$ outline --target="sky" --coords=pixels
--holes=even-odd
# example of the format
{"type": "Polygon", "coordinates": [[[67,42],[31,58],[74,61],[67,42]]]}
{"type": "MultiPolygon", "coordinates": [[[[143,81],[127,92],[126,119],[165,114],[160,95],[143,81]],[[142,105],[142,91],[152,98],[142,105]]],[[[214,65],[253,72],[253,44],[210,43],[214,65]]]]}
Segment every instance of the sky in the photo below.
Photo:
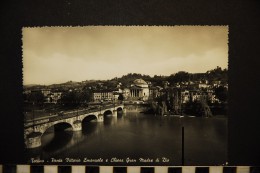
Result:
{"type": "Polygon", "coordinates": [[[120,77],[129,73],[139,73],[152,76],[157,75],[168,75],[182,71],[193,73],[203,73],[217,67],[228,68],[228,26],[87,26],[85,27],[36,27],[32,28],[26,27],[22,29],[23,53],[23,79],[24,85],[33,84],[40,84],[45,85],[62,83],[68,81],[103,80],[111,79],[115,77],[120,77]]]}

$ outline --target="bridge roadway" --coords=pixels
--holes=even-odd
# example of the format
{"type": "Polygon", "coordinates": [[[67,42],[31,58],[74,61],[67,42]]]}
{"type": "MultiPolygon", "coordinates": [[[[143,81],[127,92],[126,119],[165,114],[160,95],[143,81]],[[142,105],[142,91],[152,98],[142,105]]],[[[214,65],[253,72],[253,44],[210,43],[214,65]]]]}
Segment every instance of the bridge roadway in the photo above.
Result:
{"type": "Polygon", "coordinates": [[[78,131],[82,130],[82,122],[86,117],[90,117],[94,119],[99,122],[103,122],[104,118],[104,116],[108,114],[112,114],[113,116],[117,116],[117,112],[120,111],[124,111],[124,105],[120,104],[115,104],[117,105],[105,105],[101,107],[93,109],[80,109],[80,110],[64,112],[59,115],[49,116],[51,117],[46,117],[34,120],[35,121],[26,121],[24,124],[24,134],[25,144],[26,148],[36,148],[41,146],[41,138],[45,131],[49,128],[54,126],[63,125],[71,126],[73,131],[78,131]]]}

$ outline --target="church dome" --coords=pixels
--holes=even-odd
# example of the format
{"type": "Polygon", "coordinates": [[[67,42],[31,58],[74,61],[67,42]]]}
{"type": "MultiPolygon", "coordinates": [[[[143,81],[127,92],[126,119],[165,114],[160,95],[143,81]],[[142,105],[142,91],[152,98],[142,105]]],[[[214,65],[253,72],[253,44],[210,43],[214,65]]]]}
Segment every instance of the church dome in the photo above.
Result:
{"type": "Polygon", "coordinates": [[[135,81],[134,79],[134,83],[133,81],[134,85],[141,87],[148,87],[147,81],[146,83],[143,79],[136,79],[135,81]]]}

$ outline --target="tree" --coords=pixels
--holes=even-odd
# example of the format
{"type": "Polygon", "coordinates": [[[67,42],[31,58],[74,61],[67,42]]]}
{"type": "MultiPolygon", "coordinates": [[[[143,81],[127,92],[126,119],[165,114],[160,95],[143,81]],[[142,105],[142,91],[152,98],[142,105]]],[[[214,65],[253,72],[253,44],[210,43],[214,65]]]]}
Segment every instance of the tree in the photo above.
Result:
{"type": "Polygon", "coordinates": [[[189,81],[190,77],[190,74],[187,72],[183,71],[179,71],[179,72],[175,74],[171,74],[168,78],[168,80],[171,84],[179,82],[189,81]]]}
{"type": "Polygon", "coordinates": [[[227,69],[223,69],[222,71],[221,67],[217,66],[215,69],[207,71],[206,74],[207,77],[209,81],[214,81],[219,80],[224,83],[226,83],[228,78],[227,73],[227,69]]]}
{"type": "Polygon", "coordinates": [[[91,92],[88,90],[83,91],[85,90],[82,91],[78,93],[77,92],[77,96],[78,102],[82,104],[83,103],[87,103],[91,101],[91,92]]]}
{"type": "Polygon", "coordinates": [[[204,111],[202,105],[200,101],[194,100],[196,101],[190,101],[187,103],[186,104],[184,110],[185,113],[189,115],[200,116],[204,116],[204,111]]]}
{"type": "Polygon", "coordinates": [[[118,100],[122,102],[124,99],[123,94],[121,93],[119,93],[118,100]]]}
{"type": "Polygon", "coordinates": [[[113,89],[117,87],[118,82],[115,80],[109,80],[111,81],[106,81],[104,84],[104,86],[108,87],[106,88],[109,89],[113,89]]]}
{"type": "Polygon", "coordinates": [[[162,76],[154,75],[154,77],[149,80],[156,86],[162,86],[163,85],[163,81],[165,80],[162,76]]]}
{"type": "Polygon", "coordinates": [[[36,104],[42,104],[44,101],[44,95],[39,91],[35,92],[33,92],[29,94],[28,98],[29,102],[36,104]]]}
{"type": "Polygon", "coordinates": [[[216,98],[217,98],[222,102],[226,102],[227,101],[228,93],[227,88],[223,87],[224,86],[220,86],[216,88],[215,87],[215,92],[214,92],[216,96],[216,98]]]}
{"type": "Polygon", "coordinates": [[[79,102],[77,98],[77,93],[74,91],[67,91],[65,92],[64,92],[61,98],[61,103],[66,107],[74,107],[79,105],[79,102]]]}

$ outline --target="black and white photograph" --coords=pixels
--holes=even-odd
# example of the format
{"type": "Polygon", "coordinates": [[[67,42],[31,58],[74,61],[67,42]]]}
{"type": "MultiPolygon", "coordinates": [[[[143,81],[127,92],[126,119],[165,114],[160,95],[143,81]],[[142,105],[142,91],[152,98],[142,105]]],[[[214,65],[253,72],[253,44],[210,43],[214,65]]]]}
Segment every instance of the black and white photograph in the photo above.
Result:
{"type": "Polygon", "coordinates": [[[229,27],[224,25],[203,26],[183,25],[179,26],[90,26],[60,27],[56,26],[46,27],[22,27],[23,92],[24,146],[26,157],[26,162],[32,164],[73,164],[96,165],[220,165],[227,164],[228,152],[228,123],[229,117],[228,70],[229,60],[228,55],[229,47],[228,43],[229,27]]]}

